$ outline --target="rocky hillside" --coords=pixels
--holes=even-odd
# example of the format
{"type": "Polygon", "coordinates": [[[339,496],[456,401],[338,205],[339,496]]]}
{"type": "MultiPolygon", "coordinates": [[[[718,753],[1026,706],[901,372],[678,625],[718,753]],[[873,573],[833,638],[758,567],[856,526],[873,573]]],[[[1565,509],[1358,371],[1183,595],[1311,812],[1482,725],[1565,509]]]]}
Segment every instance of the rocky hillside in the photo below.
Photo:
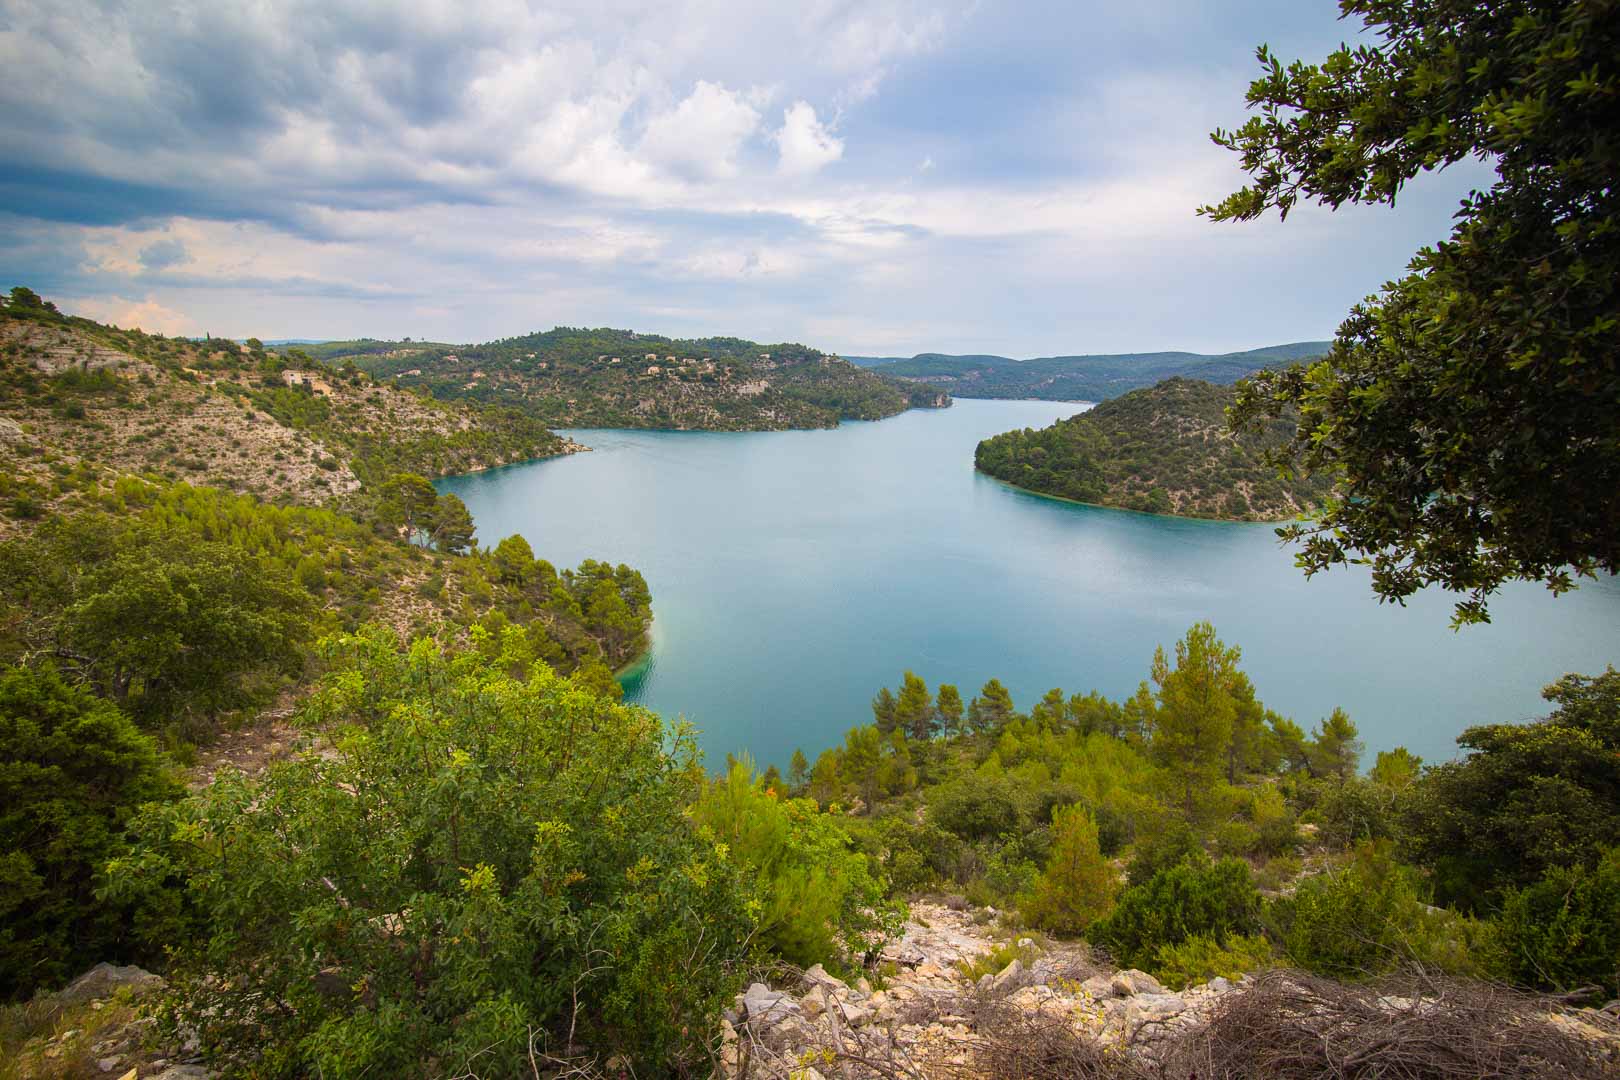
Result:
{"type": "Polygon", "coordinates": [[[478,345],[372,341],[332,342],[310,347],[311,354],[331,364],[354,364],[395,385],[428,389],[436,398],[515,406],[550,426],[723,430],[768,430],[833,427],[842,419],[878,420],[915,407],[946,407],[950,399],[945,391],[868,372],[836,356],[795,344],[764,345],[733,338],[680,340],[622,330],[558,328],[550,331],[478,345]]]}
{"type": "Polygon", "coordinates": [[[344,500],[366,484],[402,471],[429,475],[465,471],[581,449],[515,410],[464,402],[445,403],[372,379],[360,372],[335,373],[294,352],[286,355],[221,339],[199,342],[127,331],[38,309],[0,308],[0,440],[7,452],[0,473],[0,519],[35,518],[54,510],[70,486],[63,478],[88,469],[205,483],[274,500],[312,505],[344,500]]]}
{"type": "Polygon", "coordinates": [[[1273,421],[1260,433],[1234,436],[1226,426],[1225,409],[1233,400],[1232,388],[1174,377],[1147,389],[1134,391],[1044,429],[1011,431],[979,443],[975,457],[976,467],[987,474],[1035,492],[1098,505],[1183,516],[1258,521],[1291,519],[1319,505],[1332,488],[1324,476],[1281,478],[1263,458],[1268,450],[1283,445],[1295,429],[1291,420],[1273,421]]]}

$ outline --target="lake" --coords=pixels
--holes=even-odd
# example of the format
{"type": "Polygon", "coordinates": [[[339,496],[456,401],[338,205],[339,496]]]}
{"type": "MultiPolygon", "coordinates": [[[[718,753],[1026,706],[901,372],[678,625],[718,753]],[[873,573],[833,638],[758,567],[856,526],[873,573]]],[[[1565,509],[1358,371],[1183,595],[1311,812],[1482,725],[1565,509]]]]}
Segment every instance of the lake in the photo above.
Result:
{"type": "Polygon", "coordinates": [[[856,723],[871,722],[870,699],[910,667],[929,683],[956,682],[966,700],[991,676],[1002,679],[1023,709],[1053,686],[1123,698],[1147,677],[1155,645],[1171,646],[1194,621],[1210,619],[1226,643],[1237,644],[1262,701],[1308,729],[1335,706],[1347,708],[1372,753],[1402,744],[1431,761],[1453,757],[1455,735],[1468,725],[1544,715],[1539,688],[1568,671],[1597,673],[1620,657],[1620,584],[1608,577],[1558,599],[1533,584],[1508,588],[1491,603],[1494,624],[1451,632],[1447,594],[1423,594],[1404,608],[1376,603],[1360,570],[1341,570],[1306,581],[1268,526],[1183,520],[1064,503],[1024,493],[974,472],[976,442],[1010,428],[1044,426],[1083,407],[1063,403],[960,400],[951,408],[809,432],[710,433],[589,430],[569,432],[593,452],[442,480],[473,511],[483,545],[520,531],[540,555],[563,567],[590,557],[637,566],[651,586],[655,615],[652,654],[626,681],[627,698],[697,725],[712,768],[732,751],[784,767],[795,746],[813,757],[856,723]]]}

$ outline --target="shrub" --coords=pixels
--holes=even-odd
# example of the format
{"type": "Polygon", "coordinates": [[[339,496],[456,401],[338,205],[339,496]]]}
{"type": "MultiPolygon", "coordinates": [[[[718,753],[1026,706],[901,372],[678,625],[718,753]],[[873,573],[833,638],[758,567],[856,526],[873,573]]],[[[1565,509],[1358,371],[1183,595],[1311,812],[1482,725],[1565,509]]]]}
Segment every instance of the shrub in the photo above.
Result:
{"type": "Polygon", "coordinates": [[[1025,915],[1031,924],[1058,934],[1077,935],[1108,912],[1117,886],[1115,872],[1101,854],[1096,821],[1083,807],[1073,806],[1056,812],[1053,821],[1053,842],[1044,873],[1036,880],[1032,895],[1025,906],[1025,915]]]}
{"type": "Polygon", "coordinates": [[[1243,975],[1270,968],[1273,962],[1273,951],[1268,941],[1261,935],[1229,935],[1224,947],[1210,936],[1199,934],[1190,937],[1180,943],[1162,946],[1158,951],[1153,968],[1154,974],[1168,987],[1178,991],[1220,976],[1234,981],[1243,975]]]}
{"type": "Polygon", "coordinates": [[[1205,856],[1204,849],[1197,836],[1185,822],[1178,819],[1161,832],[1139,843],[1127,868],[1127,881],[1130,886],[1144,885],[1162,871],[1177,866],[1189,857],[1197,859],[1205,856]]]}
{"type": "Polygon", "coordinates": [[[1112,914],[1089,929],[1088,939],[1109,949],[1122,966],[1148,968],[1155,962],[1161,947],[1178,944],[1197,934],[1207,936],[1224,948],[1230,936],[1249,934],[1259,929],[1260,899],[1245,862],[1229,858],[1212,863],[1205,857],[1190,858],[1169,869],[1159,871],[1146,884],[1130,887],[1120,897],[1112,914]]]}
{"type": "Polygon", "coordinates": [[[141,847],[113,868],[121,888],[155,874],[184,873],[206,919],[206,930],[179,942],[170,972],[173,1020],[191,1027],[217,1061],[252,1060],[256,1076],[514,1074],[528,1071],[530,1048],[570,1054],[570,1040],[600,1060],[617,1053],[634,1072],[690,1072],[707,1059],[701,1043],[734,992],[752,927],[746,869],[696,829],[684,811],[703,780],[689,731],[667,732],[652,713],[599,699],[539,665],[521,682],[474,653],[446,654],[425,638],[402,652],[388,629],[324,641],[320,651],[332,671],[306,708],[307,721],[343,723],[333,734],[333,753],[281,762],[256,781],[228,771],[197,796],[141,819],[141,847]]]}
{"type": "Polygon", "coordinates": [[[142,733],[114,706],[64,682],[54,671],[11,668],[0,674],[0,907],[0,997],[17,997],[62,981],[98,960],[149,959],[152,954],[142,941],[147,931],[157,934],[165,911],[160,895],[127,905],[101,903],[96,896],[107,861],[124,850],[124,826],[141,803],[176,798],[180,792],[153,740],[142,733]]]}
{"type": "Polygon", "coordinates": [[[1359,846],[1349,864],[1303,880],[1290,899],[1274,901],[1269,913],[1283,939],[1288,958],[1299,967],[1336,979],[1369,978],[1411,962],[1455,974],[1478,974],[1482,964],[1472,954],[1485,948],[1483,924],[1427,905],[1415,871],[1394,861],[1388,843],[1368,843],[1359,846]]]}
{"type": "Polygon", "coordinates": [[[932,823],[964,839],[973,840],[989,839],[1018,830],[1023,820],[1021,803],[1015,786],[1004,777],[972,774],[947,783],[938,789],[930,801],[929,816],[932,823]]]}
{"type": "Polygon", "coordinates": [[[1508,893],[1497,924],[1505,975],[1524,986],[1566,991],[1585,986],[1599,986],[1608,999],[1620,995],[1620,848],[1610,849],[1592,871],[1580,867],[1555,869],[1533,886],[1508,893]]]}
{"type": "Polygon", "coordinates": [[[898,908],[884,901],[882,884],[871,874],[866,855],[854,849],[850,838],[834,817],[821,813],[810,799],[780,799],[754,780],[750,764],[735,761],[725,776],[708,785],[692,807],[692,818],[728,849],[733,860],[754,873],[760,905],[759,940],[776,955],[796,965],[859,963],[899,922],[898,908]]]}

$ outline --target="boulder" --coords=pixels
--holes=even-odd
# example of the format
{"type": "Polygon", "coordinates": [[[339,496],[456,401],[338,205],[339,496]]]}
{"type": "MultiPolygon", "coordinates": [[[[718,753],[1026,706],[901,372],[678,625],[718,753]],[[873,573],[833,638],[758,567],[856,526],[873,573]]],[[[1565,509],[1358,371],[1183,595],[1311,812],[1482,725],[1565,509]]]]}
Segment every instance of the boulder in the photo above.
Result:
{"type": "Polygon", "coordinates": [[[781,1022],[789,1017],[803,1015],[800,1006],[786,992],[773,990],[762,983],[755,983],[750,986],[743,996],[744,1012],[748,1021],[769,1026],[781,1022]]]}
{"type": "Polygon", "coordinates": [[[163,979],[137,966],[116,966],[103,962],[96,965],[75,980],[55,996],[58,1002],[65,1005],[80,1004],[94,999],[109,997],[118,989],[126,988],[136,997],[160,989],[166,984],[163,979]]]}
{"type": "Polygon", "coordinates": [[[992,992],[1014,989],[1017,981],[1024,972],[1024,965],[1020,959],[1013,959],[994,979],[990,988],[992,992]]]}
{"type": "Polygon", "coordinates": [[[804,984],[807,988],[822,987],[830,993],[837,991],[846,991],[850,988],[844,981],[830,975],[824,968],[822,964],[818,963],[805,971],[803,977],[804,984]]]}
{"type": "Polygon", "coordinates": [[[1138,994],[1163,994],[1164,988],[1154,977],[1137,969],[1127,969],[1115,973],[1111,980],[1111,985],[1115,994],[1121,997],[1128,997],[1138,994]]]}
{"type": "Polygon", "coordinates": [[[813,1021],[827,1010],[828,1004],[827,990],[822,986],[816,985],[800,998],[799,1004],[805,1016],[813,1021]]]}

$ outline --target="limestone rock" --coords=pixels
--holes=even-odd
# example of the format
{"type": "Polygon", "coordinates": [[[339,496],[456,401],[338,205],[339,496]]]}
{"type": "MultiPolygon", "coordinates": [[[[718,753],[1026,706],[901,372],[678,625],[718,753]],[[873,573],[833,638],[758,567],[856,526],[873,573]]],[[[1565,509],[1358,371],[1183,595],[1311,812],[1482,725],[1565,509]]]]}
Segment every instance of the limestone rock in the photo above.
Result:
{"type": "Polygon", "coordinates": [[[126,988],[137,996],[160,989],[166,984],[162,978],[134,965],[120,967],[103,962],[96,965],[75,980],[56,995],[56,1000],[64,1005],[79,1004],[98,998],[110,997],[118,988],[126,988]]]}
{"type": "Polygon", "coordinates": [[[800,1006],[786,992],[773,990],[762,983],[753,983],[742,997],[746,1018],[751,1023],[775,1024],[792,1016],[803,1015],[800,1006]]]}
{"type": "Polygon", "coordinates": [[[1117,996],[1128,997],[1138,994],[1159,994],[1164,992],[1162,985],[1152,976],[1137,969],[1127,969],[1116,973],[1111,980],[1112,989],[1117,996]]]}

